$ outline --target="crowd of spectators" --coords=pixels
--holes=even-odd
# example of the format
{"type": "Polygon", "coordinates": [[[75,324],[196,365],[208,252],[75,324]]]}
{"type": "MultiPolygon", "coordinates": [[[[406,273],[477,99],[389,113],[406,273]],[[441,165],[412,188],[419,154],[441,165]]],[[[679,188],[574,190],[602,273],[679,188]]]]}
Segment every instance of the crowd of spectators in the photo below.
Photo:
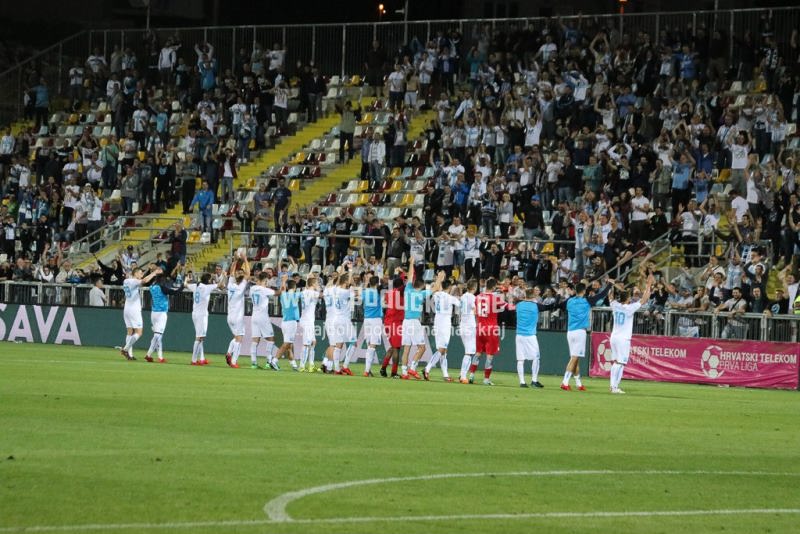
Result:
{"type": "MultiPolygon", "coordinates": [[[[687,273],[679,284],[663,279],[663,292],[679,295],[703,286],[695,277],[712,255],[724,270],[722,289],[706,294],[709,304],[724,306],[736,294],[755,311],[767,297],[765,288],[771,267],[791,281],[800,248],[796,176],[800,167],[795,139],[800,88],[799,34],[774,35],[768,18],[732,40],[720,28],[662,28],[658,36],[644,32],[624,33],[586,17],[494,31],[486,24],[470,35],[442,31],[425,43],[416,38],[392,50],[375,41],[364,62],[366,85],[387,97],[386,107],[395,114],[388,126],[369,138],[351,139],[360,110],[349,102],[341,102],[341,161],[361,150],[362,176],[376,193],[384,187],[386,168],[413,165],[433,168],[421,212],[409,210],[392,222],[377,218],[377,206],[368,206],[357,218],[349,207],[331,217],[291,207],[284,182],[276,178],[261,185],[253,204],[238,207],[243,230],[292,232],[280,257],[310,264],[378,265],[388,273],[410,256],[423,274],[436,265],[461,279],[493,277],[534,283],[553,295],[565,284],[625,272],[636,257],[647,255],[651,242],[666,235],[685,252],[687,273]],[[409,151],[408,125],[421,109],[436,112],[423,134],[425,154],[409,151]],[[354,249],[350,237],[373,237],[354,249]]],[[[70,147],[44,147],[28,164],[33,132],[2,138],[5,249],[38,261],[46,244],[78,232],[75,213],[90,211],[66,203],[94,191],[120,189],[126,213],[137,204],[156,211],[182,197],[185,212],[199,203],[192,178],[202,176],[215,201],[233,200],[224,183],[249,156],[249,146],[262,147],[267,125],[286,131],[289,85],[296,85],[310,121],[319,116],[325,81],[312,65],[298,65],[287,75],[285,48],[240,50],[234,65],[223,67],[210,44],[202,42],[189,51],[176,34],[160,44],[152,42],[141,65],[129,50],[115,49],[108,59],[97,51],[70,71],[71,104],[106,99],[117,135],[97,140],[87,133],[70,147]],[[169,134],[173,99],[189,116],[186,136],[178,140],[169,134]],[[25,228],[38,237],[43,221],[47,232],[20,249],[7,243],[25,228]]],[[[36,109],[43,88],[32,87],[36,109]]],[[[793,304],[792,281],[783,294],[793,304]]],[[[653,314],[660,313],[655,292],[653,314]]]]}

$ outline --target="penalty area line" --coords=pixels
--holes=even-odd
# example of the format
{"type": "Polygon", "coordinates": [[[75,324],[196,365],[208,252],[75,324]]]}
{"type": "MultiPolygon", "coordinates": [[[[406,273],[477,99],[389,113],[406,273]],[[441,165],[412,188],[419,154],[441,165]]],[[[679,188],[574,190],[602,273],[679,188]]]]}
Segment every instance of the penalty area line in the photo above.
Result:
{"type": "Polygon", "coordinates": [[[365,517],[323,518],[311,519],[292,519],[281,521],[267,520],[246,520],[145,523],[97,524],[53,526],[0,527],[0,533],[65,532],[108,530],[141,530],[186,529],[232,527],[251,527],[273,525],[287,525],[296,524],[311,525],[318,524],[387,522],[485,520],[556,519],[593,519],[639,517],[680,517],[703,516],[748,515],[777,515],[800,514],[800,508],[787,508],[765,509],[754,509],[681,510],[641,511],[556,512],[508,514],[503,513],[491,514],[439,515],[409,516],[365,517]]]}

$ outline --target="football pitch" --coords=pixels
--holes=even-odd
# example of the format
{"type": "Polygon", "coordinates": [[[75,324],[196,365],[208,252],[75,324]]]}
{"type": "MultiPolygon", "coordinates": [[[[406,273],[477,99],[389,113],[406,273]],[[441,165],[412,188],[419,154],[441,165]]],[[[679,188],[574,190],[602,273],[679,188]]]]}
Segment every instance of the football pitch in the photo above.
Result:
{"type": "Polygon", "coordinates": [[[624,381],[625,396],[610,396],[607,380],[586,380],[588,392],[558,390],[560,377],[543,376],[544,389],[520,389],[515,374],[495,373],[495,387],[442,382],[437,368],[430,383],[371,378],[292,373],[284,363],[282,372],[226,368],[222,356],[209,355],[210,367],[190,367],[188,355],[170,353],[168,365],[126,362],[114,350],[79,347],[0,343],[0,532],[370,533],[601,532],[797,532],[800,515],[800,436],[798,393],[624,381]]]}

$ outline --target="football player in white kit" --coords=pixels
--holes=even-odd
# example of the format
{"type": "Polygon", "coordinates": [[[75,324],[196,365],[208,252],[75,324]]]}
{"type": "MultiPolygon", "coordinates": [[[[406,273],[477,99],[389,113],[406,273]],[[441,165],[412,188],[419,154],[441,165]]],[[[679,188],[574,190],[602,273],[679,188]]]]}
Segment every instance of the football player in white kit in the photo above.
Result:
{"type": "Polygon", "coordinates": [[[270,298],[279,292],[267,286],[269,275],[265,270],[258,275],[256,284],[250,287],[250,296],[253,304],[251,322],[251,365],[252,369],[258,369],[257,358],[258,347],[262,338],[266,343],[266,360],[265,369],[269,366],[275,368],[273,363],[274,331],[268,309],[270,298]]]}
{"type": "Polygon", "coordinates": [[[461,314],[459,327],[460,331],[460,335],[464,348],[465,353],[462,362],[459,379],[460,383],[465,384],[469,383],[467,376],[473,357],[476,352],[476,336],[477,332],[476,317],[476,297],[475,293],[478,288],[478,283],[476,279],[471,279],[467,282],[466,291],[461,297],[460,302],[461,306],[460,310],[461,314]]]}
{"type": "Polygon", "coordinates": [[[333,308],[334,316],[331,342],[334,346],[332,357],[333,363],[334,373],[340,375],[353,373],[340,370],[340,366],[339,362],[344,351],[344,345],[348,340],[351,326],[350,324],[351,302],[352,294],[350,288],[350,273],[340,273],[338,280],[338,284],[334,287],[332,294],[333,298],[333,308]]]}
{"type": "Polygon", "coordinates": [[[619,388],[625,366],[628,362],[630,353],[630,347],[632,335],[634,314],[649,300],[654,279],[652,275],[649,275],[646,283],[646,287],[639,301],[632,302],[629,292],[624,290],[617,292],[612,288],[609,296],[613,320],[613,326],[610,338],[612,365],[610,373],[610,389],[612,394],[624,394],[625,392],[619,388]]]}
{"type": "Polygon", "coordinates": [[[349,289],[350,293],[349,308],[345,318],[346,320],[346,332],[345,336],[346,342],[346,347],[344,351],[344,360],[342,366],[342,374],[346,374],[352,377],[352,372],[349,368],[350,363],[355,353],[356,345],[358,336],[356,327],[352,320],[353,312],[355,303],[361,300],[361,295],[362,291],[360,275],[351,275],[351,284],[349,289]]]}
{"type": "Polygon", "coordinates": [[[221,288],[218,284],[212,283],[212,275],[208,273],[202,273],[199,284],[191,282],[187,279],[186,286],[193,294],[193,303],[192,318],[196,336],[193,349],[191,365],[208,365],[210,362],[204,357],[204,340],[207,334],[208,318],[208,307],[211,293],[216,290],[221,288]]]}
{"type": "Polygon", "coordinates": [[[120,349],[120,354],[128,360],[135,360],[133,353],[133,346],[141,336],[143,331],[142,307],[140,291],[141,286],[149,282],[156,276],[162,273],[161,269],[157,268],[144,278],[142,268],[134,268],[131,275],[123,281],[123,288],[125,296],[124,313],[123,313],[126,330],[126,337],[125,344],[120,349]]]}
{"type": "Polygon", "coordinates": [[[316,339],[315,328],[315,324],[316,306],[321,296],[319,281],[316,276],[310,275],[306,282],[306,288],[302,291],[301,296],[302,309],[299,324],[302,333],[303,345],[303,351],[300,363],[300,372],[315,372],[318,370],[314,364],[316,339]]]}
{"type": "Polygon", "coordinates": [[[339,274],[335,272],[330,276],[327,284],[322,293],[323,301],[325,305],[326,315],[324,324],[325,334],[328,340],[328,344],[323,361],[321,365],[321,369],[323,373],[332,372],[333,368],[332,361],[333,361],[334,339],[335,335],[334,330],[335,315],[334,308],[335,304],[333,298],[334,290],[338,283],[339,274]]]}
{"type": "Polygon", "coordinates": [[[429,381],[432,368],[439,362],[444,381],[451,382],[448,371],[447,350],[452,333],[452,322],[453,306],[460,306],[461,300],[452,294],[451,280],[441,280],[441,290],[435,292],[432,297],[435,315],[434,322],[434,334],[436,349],[423,372],[424,379],[429,381]]]}
{"type": "Polygon", "coordinates": [[[245,333],[244,317],[245,299],[245,293],[249,284],[250,272],[250,266],[246,256],[241,256],[241,267],[235,256],[231,261],[227,285],[228,305],[227,322],[233,336],[229,344],[225,357],[228,367],[239,368],[238,361],[241,348],[241,343],[245,333]]]}

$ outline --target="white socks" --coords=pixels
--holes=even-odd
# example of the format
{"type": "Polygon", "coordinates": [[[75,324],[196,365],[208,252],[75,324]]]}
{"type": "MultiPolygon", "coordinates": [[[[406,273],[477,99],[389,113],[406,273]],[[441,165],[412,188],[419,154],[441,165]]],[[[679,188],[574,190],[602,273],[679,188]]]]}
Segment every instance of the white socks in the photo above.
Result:
{"type": "Polygon", "coordinates": [[[232,355],[234,350],[235,339],[232,339],[229,343],[229,345],[226,352],[227,354],[232,355]]]}
{"type": "Polygon", "coordinates": [[[203,341],[195,340],[193,348],[192,358],[192,362],[197,362],[198,360],[203,361],[205,360],[204,354],[203,341]]]}
{"type": "Polygon", "coordinates": [[[126,344],[124,348],[132,359],[134,357],[133,350],[133,346],[140,337],[135,333],[126,337],[126,344]]]}
{"type": "Polygon", "coordinates": [[[462,359],[462,363],[460,371],[460,380],[466,380],[468,371],[472,361],[472,355],[466,354],[462,359]]]}
{"type": "Polygon", "coordinates": [[[540,357],[536,356],[532,361],[531,367],[532,377],[532,381],[534,382],[538,382],[538,375],[540,367],[540,357]]]}
{"type": "Polygon", "coordinates": [[[231,342],[232,346],[231,359],[233,364],[237,364],[240,353],[241,347],[241,342],[239,342],[234,340],[231,342]]]}
{"type": "Polygon", "coordinates": [[[369,346],[366,355],[364,372],[369,373],[371,369],[371,366],[376,355],[376,348],[369,346]]]}
{"type": "Polygon", "coordinates": [[[315,346],[312,344],[307,347],[308,349],[307,362],[307,366],[310,370],[314,368],[315,354],[315,346]]]}
{"type": "Polygon", "coordinates": [[[259,342],[260,341],[256,340],[251,342],[251,363],[255,365],[257,365],[257,354],[259,342]]]}
{"type": "Polygon", "coordinates": [[[579,374],[575,374],[574,377],[575,382],[577,387],[582,387],[582,385],[581,378],[579,374]]]}
{"type": "Polygon", "coordinates": [[[147,357],[151,356],[156,351],[159,359],[163,359],[162,338],[162,334],[154,333],[151,342],[150,346],[147,352],[147,357]]]}
{"type": "MultiPolygon", "coordinates": [[[[572,372],[568,371],[566,371],[564,375],[564,377],[562,381],[562,385],[569,385],[569,380],[572,376],[572,372]]],[[[576,378],[576,382],[577,384],[577,380],[576,378]]]]}
{"type": "Polygon", "coordinates": [[[347,368],[349,368],[349,365],[354,354],[355,348],[355,344],[351,344],[347,346],[345,353],[344,361],[342,367],[347,368]]]}
{"type": "Polygon", "coordinates": [[[448,379],[449,377],[448,366],[447,353],[444,353],[441,358],[439,364],[440,362],[440,367],[442,372],[443,378],[448,379]]]}
{"type": "Polygon", "coordinates": [[[441,355],[440,351],[436,350],[432,355],[425,367],[425,371],[429,374],[433,367],[437,364],[439,360],[441,355]]]}
{"type": "Polygon", "coordinates": [[[517,360],[517,372],[520,384],[524,384],[526,383],[524,371],[524,360],[517,360]]]}
{"type": "Polygon", "coordinates": [[[339,371],[340,369],[339,361],[341,354],[341,350],[343,350],[338,347],[335,347],[333,353],[333,359],[334,371],[339,371]]]}
{"type": "Polygon", "coordinates": [[[620,389],[619,388],[624,370],[624,366],[620,364],[615,362],[612,366],[610,373],[610,385],[612,390],[620,389]]]}

